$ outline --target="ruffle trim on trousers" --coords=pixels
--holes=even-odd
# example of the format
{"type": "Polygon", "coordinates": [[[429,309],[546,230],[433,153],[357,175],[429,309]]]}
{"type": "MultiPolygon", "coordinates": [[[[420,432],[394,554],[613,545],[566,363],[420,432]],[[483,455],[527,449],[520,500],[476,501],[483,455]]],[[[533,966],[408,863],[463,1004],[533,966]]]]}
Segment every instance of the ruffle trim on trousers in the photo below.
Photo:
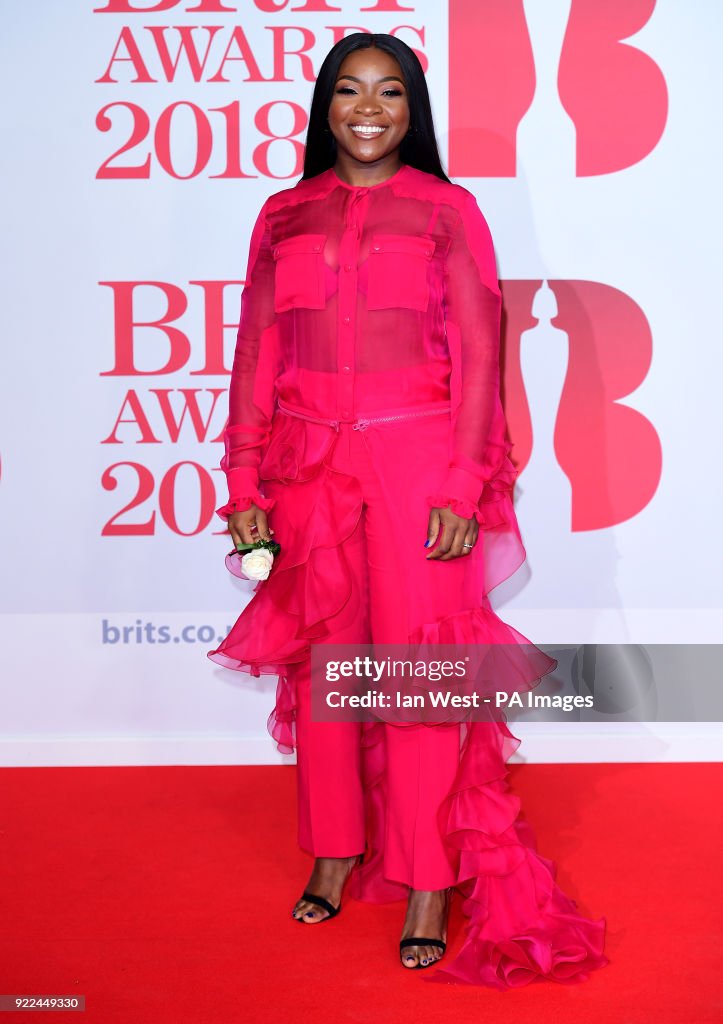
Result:
{"type": "Polygon", "coordinates": [[[581,915],[575,902],[556,885],[556,864],[537,853],[533,831],[520,814],[520,802],[507,785],[507,762],[521,743],[503,722],[469,722],[455,784],[440,809],[440,827],[446,843],[457,851],[459,859],[457,888],[464,898],[463,910],[467,920],[464,943],[456,959],[436,972],[430,981],[458,981],[487,985],[501,990],[523,986],[540,979],[567,983],[587,980],[591,971],[609,963],[603,952],[606,919],[590,920],[581,915]]]}
{"type": "MultiPolygon", "coordinates": [[[[426,981],[476,983],[505,991],[543,979],[566,983],[581,981],[609,962],[603,951],[606,919],[588,920],[555,883],[556,865],[536,852],[534,833],[520,815],[520,803],[507,786],[507,761],[521,743],[501,721],[463,722],[464,738],[454,783],[439,810],[440,832],[458,870],[454,888],[462,895],[466,923],[463,947],[451,963],[444,962],[426,981]]],[[[323,642],[330,632],[326,623],[343,609],[352,595],[352,575],[344,551],[344,542],[353,532],[363,511],[363,496],[358,481],[323,465],[321,449],[314,466],[298,474],[295,465],[285,479],[295,481],[293,500],[284,504],[285,537],[269,578],[256,584],[254,597],[220,646],[207,656],[217,664],[254,675],[278,675],[275,707],[268,718],[268,730],[282,753],[295,750],[296,695],[289,667],[310,658],[310,643],[323,642]]],[[[489,645],[499,657],[498,690],[528,692],[557,664],[494,614],[486,599],[487,591],[515,572],[525,557],[510,496],[501,493],[496,524],[484,531],[487,585],[481,605],[418,626],[409,637],[410,644],[459,643],[489,645]]],[[[368,850],[363,864],[353,870],[349,894],[363,901],[382,902],[406,899],[408,886],[384,877],[386,724],[380,721],[362,723],[362,769],[367,815],[368,850]]],[[[266,492],[282,500],[283,489],[272,489],[266,492]]]]}
{"type": "MultiPolygon", "coordinates": [[[[257,582],[253,598],[217,649],[208,652],[208,658],[221,666],[255,675],[278,675],[276,705],[268,718],[268,730],[282,753],[291,754],[295,748],[295,720],[296,700],[287,668],[309,658],[311,643],[322,643],[331,633],[328,623],[346,606],[352,594],[353,578],[343,544],[354,531],[363,512],[363,495],[358,479],[332,470],[322,462],[335,438],[332,431],[287,418],[265,460],[266,490],[273,502],[286,499],[285,484],[294,484],[293,500],[284,501],[284,536],[278,538],[281,546],[268,579],[257,582]],[[298,460],[289,458],[289,451],[298,453],[298,460]]],[[[228,557],[226,565],[233,572],[228,557]]]]}
{"type": "MultiPolygon", "coordinates": [[[[344,608],[352,596],[353,578],[343,544],[354,531],[363,512],[363,494],[357,478],[328,468],[325,461],[336,438],[331,430],[285,416],[276,430],[261,470],[270,503],[284,502],[285,534],[269,577],[256,584],[253,597],[219,647],[207,653],[208,658],[221,666],[250,674],[278,676],[276,702],[266,725],[280,752],[291,755],[295,748],[296,695],[287,667],[309,659],[311,643],[322,643],[331,633],[327,623],[344,608]],[[286,500],[286,484],[294,484],[293,500],[286,500]]],[[[417,627],[408,638],[410,645],[449,644],[487,645],[494,648],[486,660],[497,665],[498,690],[526,692],[557,665],[491,611],[486,594],[519,567],[526,558],[508,488],[510,471],[505,460],[489,488],[488,506],[496,511],[487,515],[479,536],[484,545],[484,581],[480,582],[480,605],[417,627]]],[[[234,573],[233,559],[226,558],[227,568],[234,573]]]]}
{"type": "MultiPolygon", "coordinates": [[[[586,981],[592,971],[610,963],[604,952],[606,919],[588,920],[555,882],[556,864],[538,853],[533,832],[520,813],[520,800],[509,790],[507,762],[520,744],[504,722],[468,722],[456,778],[439,811],[440,830],[449,851],[455,854],[458,864],[454,889],[461,894],[466,921],[463,945],[452,963],[443,962],[433,974],[424,976],[424,981],[473,983],[504,991],[542,980],[571,983],[586,981]]],[[[406,899],[407,886],[383,877],[383,843],[385,832],[385,744],[382,723],[366,724],[361,735],[369,843],[364,863],[352,872],[349,895],[358,900],[377,903],[406,899]]]]}

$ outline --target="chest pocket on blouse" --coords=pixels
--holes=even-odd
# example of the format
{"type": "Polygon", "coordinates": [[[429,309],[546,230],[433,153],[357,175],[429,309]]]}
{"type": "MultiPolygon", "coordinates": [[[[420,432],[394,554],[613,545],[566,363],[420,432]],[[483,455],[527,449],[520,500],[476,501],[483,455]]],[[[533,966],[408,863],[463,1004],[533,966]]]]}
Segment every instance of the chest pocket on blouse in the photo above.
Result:
{"type": "Polygon", "coordinates": [[[274,306],[276,313],[295,308],[324,309],[326,304],[324,264],[323,254],[326,236],[322,234],[304,234],[284,238],[273,247],[273,255],[275,262],[275,285],[274,306]]]}
{"type": "Polygon", "coordinates": [[[368,265],[367,306],[371,310],[403,307],[426,312],[429,300],[429,267],[435,248],[434,240],[419,235],[376,234],[371,237],[368,265]]]}

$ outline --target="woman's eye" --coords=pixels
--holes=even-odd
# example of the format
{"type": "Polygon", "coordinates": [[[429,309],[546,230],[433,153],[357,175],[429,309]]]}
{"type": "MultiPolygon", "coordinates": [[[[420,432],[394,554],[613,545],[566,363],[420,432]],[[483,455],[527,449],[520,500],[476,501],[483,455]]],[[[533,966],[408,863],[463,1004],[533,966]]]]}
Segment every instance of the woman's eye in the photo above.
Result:
{"type": "MultiPolygon", "coordinates": [[[[393,87],[382,91],[382,95],[387,96],[402,96],[403,94],[402,90],[393,87]]],[[[347,95],[351,95],[355,94],[355,90],[351,87],[347,86],[342,86],[335,90],[336,94],[347,95]]]]}

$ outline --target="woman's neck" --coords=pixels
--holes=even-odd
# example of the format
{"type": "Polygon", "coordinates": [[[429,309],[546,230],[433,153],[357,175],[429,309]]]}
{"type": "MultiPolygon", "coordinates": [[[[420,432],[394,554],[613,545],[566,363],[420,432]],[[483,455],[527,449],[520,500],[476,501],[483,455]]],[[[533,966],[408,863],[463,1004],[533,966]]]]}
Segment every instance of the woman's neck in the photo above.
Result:
{"type": "Polygon", "coordinates": [[[402,162],[397,152],[382,160],[369,164],[363,164],[348,158],[343,154],[338,154],[333,170],[340,179],[351,186],[369,187],[381,183],[392,177],[402,167],[402,162]]]}

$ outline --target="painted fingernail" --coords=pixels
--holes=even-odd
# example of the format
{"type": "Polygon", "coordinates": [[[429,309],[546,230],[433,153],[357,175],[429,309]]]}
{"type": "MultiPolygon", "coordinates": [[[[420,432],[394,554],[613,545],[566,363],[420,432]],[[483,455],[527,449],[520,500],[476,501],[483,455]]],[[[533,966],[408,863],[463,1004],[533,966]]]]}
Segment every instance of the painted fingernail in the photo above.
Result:
{"type": "Polygon", "coordinates": [[[424,544],[425,547],[428,547],[430,543],[430,541],[431,540],[427,539],[424,544]]]}

